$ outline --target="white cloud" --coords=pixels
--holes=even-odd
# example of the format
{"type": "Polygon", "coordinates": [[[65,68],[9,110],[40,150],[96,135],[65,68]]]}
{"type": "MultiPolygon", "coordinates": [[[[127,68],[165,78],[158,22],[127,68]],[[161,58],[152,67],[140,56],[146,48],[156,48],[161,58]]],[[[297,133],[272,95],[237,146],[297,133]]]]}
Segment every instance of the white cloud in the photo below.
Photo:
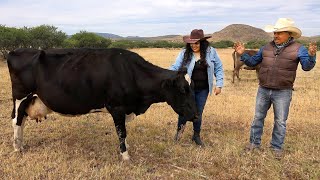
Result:
{"type": "Polygon", "coordinates": [[[227,0],[223,1],[213,0],[162,0],[158,1],[142,0],[129,1],[125,0],[109,0],[105,1],[95,0],[87,1],[69,0],[51,0],[47,1],[39,0],[9,0],[5,1],[0,1],[0,23],[12,27],[35,26],[46,24],[52,25],[69,34],[77,33],[81,30],[112,33],[124,36],[153,36],[171,34],[188,34],[192,28],[202,28],[208,33],[212,33],[220,30],[230,24],[240,23],[262,28],[268,24],[274,24],[278,17],[289,17],[294,19],[303,32],[307,36],[320,34],[320,3],[316,0],[299,0],[283,1],[273,0],[257,2],[246,0],[241,1],[237,0],[227,0]]]}

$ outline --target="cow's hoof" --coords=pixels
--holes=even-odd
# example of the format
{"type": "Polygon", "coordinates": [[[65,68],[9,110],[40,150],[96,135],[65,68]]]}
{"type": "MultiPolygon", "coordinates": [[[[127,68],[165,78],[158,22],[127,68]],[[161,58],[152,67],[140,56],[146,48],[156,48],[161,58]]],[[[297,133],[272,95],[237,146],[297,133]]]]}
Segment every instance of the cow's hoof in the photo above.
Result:
{"type": "Polygon", "coordinates": [[[12,151],[12,154],[15,154],[22,153],[26,150],[23,148],[19,148],[21,149],[14,149],[14,151],[12,151]]]}
{"type": "Polygon", "coordinates": [[[17,149],[16,148],[13,152],[12,150],[12,153],[20,153],[21,151],[17,149]]]}
{"type": "Polygon", "coordinates": [[[25,150],[23,146],[14,145],[15,147],[14,146],[14,151],[12,152],[23,152],[25,150]]]}
{"type": "Polygon", "coordinates": [[[122,159],[124,161],[130,161],[130,157],[128,153],[128,151],[124,151],[126,152],[121,153],[122,159]]]}

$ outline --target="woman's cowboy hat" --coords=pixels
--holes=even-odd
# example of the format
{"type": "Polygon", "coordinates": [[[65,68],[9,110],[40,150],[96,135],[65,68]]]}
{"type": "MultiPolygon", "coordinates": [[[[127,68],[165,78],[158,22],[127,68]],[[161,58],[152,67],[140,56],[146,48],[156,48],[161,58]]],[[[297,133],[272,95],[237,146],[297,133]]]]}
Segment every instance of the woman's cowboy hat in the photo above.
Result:
{"type": "Polygon", "coordinates": [[[301,37],[302,32],[301,31],[299,28],[295,27],[294,22],[292,19],[286,18],[279,18],[274,26],[272,25],[268,25],[265,27],[265,31],[268,32],[280,32],[287,31],[292,33],[292,37],[295,39],[299,39],[297,38],[301,37]]]}
{"type": "Polygon", "coordinates": [[[204,33],[202,29],[194,29],[190,34],[190,36],[185,36],[183,37],[183,41],[186,43],[196,43],[197,41],[210,38],[212,36],[204,36],[204,33]]]}

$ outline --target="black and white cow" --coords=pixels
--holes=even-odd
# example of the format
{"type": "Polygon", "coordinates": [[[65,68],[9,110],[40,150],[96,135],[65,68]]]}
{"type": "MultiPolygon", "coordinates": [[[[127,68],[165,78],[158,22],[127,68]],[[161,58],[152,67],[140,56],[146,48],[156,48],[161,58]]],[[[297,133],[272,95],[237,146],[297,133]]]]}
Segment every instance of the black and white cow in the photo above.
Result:
{"type": "Polygon", "coordinates": [[[21,151],[23,148],[23,131],[25,120],[28,115],[32,118],[39,119],[43,117],[48,113],[52,111],[67,115],[76,115],[99,111],[103,111],[108,112],[112,115],[119,139],[120,143],[120,151],[123,159],[128,161],[129,157],[126,146],[126,130],[125,125],[126,119],[131,119],[136,115],[144,113],[153,103],[166,102],[172,107],[175,112],[185,117],[191,121],[197,119],[196,105],[189,85],[184,77],[186,71],[182,72],[172,71],[158,67],[146,61],[136,53],[127,50],[114,48],[108,49],[53,49],[44,51],[33,49],[17,49],[9,53],[8,58],[8,66],[10,74],[12,86],[13,107],[12,116],[12,123],[14,130],[14,147],[15,151],[21,151]]]}

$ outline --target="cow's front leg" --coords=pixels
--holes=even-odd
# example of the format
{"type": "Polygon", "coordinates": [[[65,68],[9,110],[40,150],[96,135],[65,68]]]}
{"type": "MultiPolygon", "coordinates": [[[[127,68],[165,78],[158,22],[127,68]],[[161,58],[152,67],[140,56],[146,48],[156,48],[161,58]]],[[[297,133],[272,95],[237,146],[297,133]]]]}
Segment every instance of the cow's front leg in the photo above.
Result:
{"type": "Polygon", "coordinates": [[[130,158],[130,157],[127,150],[126,141],[126,135],[125,118],[125,114],[121,114],[121,115],[118,114],[113,116],[114,122],[119,139],[120,145],[120,154],[122,155],[122,159],[126,161],[131,159],[130,158]]]}
{"type": "Polygon", "coordinates": [[[125,123],[123,122],[119,123],[117,123],[115,124],[117,133],[119,138],[120,146],[120,153],[122,156],[123,160],[130,160],[130,157],[127,150],[126,141],[126,130],[125,123]]]}

